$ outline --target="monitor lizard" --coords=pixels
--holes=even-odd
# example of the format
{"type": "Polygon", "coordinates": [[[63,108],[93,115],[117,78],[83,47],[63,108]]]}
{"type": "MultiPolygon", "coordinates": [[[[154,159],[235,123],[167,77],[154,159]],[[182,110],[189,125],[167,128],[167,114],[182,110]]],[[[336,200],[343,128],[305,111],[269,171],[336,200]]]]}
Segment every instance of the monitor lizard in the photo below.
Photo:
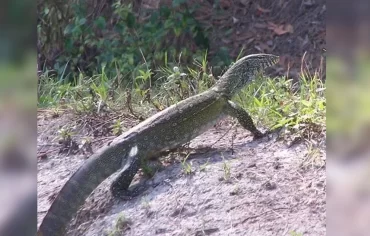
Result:
{"type": "Polygon", "coordinates": [[[250,131],[256,139],[265,135],[257,129],[248,113],[237,104],[231,101],[232,97],[252,80],[262,70],[277,63],[280,57],[270,54],[252,54],[244,57],[236,61],[211,88],[197,95],[185,99],[157,113],[116,138],[108,145],[104,146],[91,156],[85,162],[71,177],[62,188],[49,209],[38,230],[38,236],[55,236],[64,235],[69,222],[88,197],[98,185],[115,172],[120,171],[110,187],[111,193],[116,197],[134,196],[138,195],[138,191],[131,191],[127,190],[140,167],[141,161],[147,158],[157,158],[163,151],[175,149],[188,142],[210,128],[221,119],[228,115],[236,118],[242,127],[250,131]]]}

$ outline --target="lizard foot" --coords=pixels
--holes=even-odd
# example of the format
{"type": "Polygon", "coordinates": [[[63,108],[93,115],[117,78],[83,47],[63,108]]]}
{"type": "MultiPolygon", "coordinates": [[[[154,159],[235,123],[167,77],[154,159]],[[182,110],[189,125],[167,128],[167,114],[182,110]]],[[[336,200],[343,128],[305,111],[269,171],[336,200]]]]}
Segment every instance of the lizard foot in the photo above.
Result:
{"type": "Polygon", "coordinates": [[[262,138],[267,136],[269,141],[271,138],[270,134],[271,135],[277,133],[279,133],[282,129],[282,127],[278,127],[280,128],[276,128],[271,130],[267,130],[267,131],[263,133],[258,130],[253,133],[254,137],[253,140],[261,139],[262,138]]]}
{"type": "Polygon", "coordinates": [[[113,184],[111,187],[111,192],[114,198],[125,200],[129,200],[134,198],[138,196],[144,192],[147,188],[145,185],[141,185],[133,188],[131,190],[127,189],[124,189],[116,187],[113,184]]]}
{"type": "Polygon", "coordinates": [[[263,133],[258,130],[256,130],[253,134],[254,138],[253,136],[253,140],[257,140],[262,138],[265,137],[265,136],[267,132],[265,133],[263,133]]]}
{"type": "Polygon", "coordinates": [[[269,137],[269,134],[273,133],[270,131],[269,130],[263,133],[258,130],[252,134],[254,135],[253,140],[257,140],[267,136],[269,137]]]}

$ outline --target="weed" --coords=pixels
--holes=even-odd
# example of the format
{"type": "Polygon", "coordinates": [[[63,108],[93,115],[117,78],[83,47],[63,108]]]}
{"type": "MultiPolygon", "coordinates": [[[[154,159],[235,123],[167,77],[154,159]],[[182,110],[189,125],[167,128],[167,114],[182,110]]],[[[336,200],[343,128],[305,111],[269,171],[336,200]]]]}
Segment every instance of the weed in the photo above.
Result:
{"type": "Polygon", "coordinates": [[[209,158],[208,158],[206,163],[205,163],[200,166],[200,171],[205,171],[208,166],[209,162],[209,158]]]}
{"type": "Polygon", "coordinates": [[[60,116],[61,112],[61,110],[57,107],[53,108],[51,110],[51,116],[52,118],[56,118],[60,116]]]}
{"type": "Polygon", "coordinates": [[[144,196],[141,200],[141,204],[143,208],[148,209],[150,209],[150,205],[148,199],[145,197],[144,196]]]}
{"type": "Polygon", "coordinates": [[[145,197],[144,196],[141,200],[141,205],[144,210],[145,210],[145,214],[148,216],[149,216],[154,212],[151,209],[150,203],[149,202],[147,198],[145,197]]]}
{"type": "MultiPolygon", "coordinates": [[[[98,112],[105,107],[109,110],[121,109],[125,106],[133,111],[131,104],[136,105],[139,113],[150,113],[151,109],[162,110],[169,106],[190,96],[198,94],[213,85],[216,81],[208,68],[207,52],[200,57],[195,58],[193,66],[178,64],[170,68],[170,62],[166,61],[166,66],[161,66],[154,70],[147,68],[137,70],[132,89],[114,80],[110,80],[103,67],[101,73],[88,78],[82,73],[74,80],[73,84],[60,81],[55,82],[49,74],[44,74],[40,77],[38,91],[40,107],[68,107],[77,113],[98,112]],[[122,101],[126,99],[126,104],[122,101]]],[[[283,78],[270,79],[259,76],[237,95],[234,99],[246,109],[253,116],[258,126],[262,125],[274,129],[285,128],[284,138],[296,133],[299,139],[307,141],[322,137],[326,120],[326,110],[325,87],[317,73],[312,76],[302,73],[301,79],[296,82],[283,78]]],[[[117,122],[114,126],[114,133],[118,135],[122,127],[117,122]]]]}
{"type": "Polygon", "coordinates": [[[71,130],[64,128],[62,128],[57,131],[58,135],[58,142],[61,143],[66,143],[71,141],[72,137],[73,133],[74,134],[71,130]]]}
{"type": "Polygon", "coordinates": [[[87,153],[85,152],[91,153],[89,154],[93,154],[92,143],[91,138],[87,137],[83,137],[85,138],[82,138],[81,142],[78,148],[85,154],[87,153]]]}
{"type": "Polygon", "coordinates": [[[90,88],[90,92],[92,95],[97,101],[97,111],[99,114],[99,112],[104,104],[107,104],[108,98],[108,91],[110,87],[110,83],[108,83],[108,79],[105,73],[105,70],[103,66],[102,73],[98,76],[97,77],[97,81],[93,79],[90,88]]]}
{"type": "Polygon", "coordinates": [[[230,193],[230,195],[239,195],[241,192],[241,188],[239,186],[235,186],[235,187],[230,193]]]}
{"type": "Polygon", "coordinates": [[[185,157],[183,161],[181,161],[181,165],[183,169],[183,171],[185,175],[189,175],[193,173],[193,171],[192,166],[190,162],[187,162],[187,160],[190,155],[191,154],[187,154],[187,156],[185,157]]]}
{"type": "Polygon", "coordinates": [[[294,84],[292,80],[285,80],[284,78],[270,79],[259,77],[242,91],[235,99],[240,103],[253,115],[257,118],[258,122],[270,126],[270,129],[285,128],[291,133],[300,133],[303,138],[312,138],[312,133],[321,133],[326,121],[326,100],[324,95],[325,87],[320,79],[316,74],[309,79],[302,75],[300,80],[294,84]]]}
{"type": "Polygon", "coordinates": [[[301,233],[299,233],[295,231],[291,231],[288,233],[292,236],[303,236],[303,234],[301,233]]]}
{"type": "Polygon", "coordinates": [[[107,234],[110,236],[115,236],[122,235],[122,233],[128,229],[130,229],[129,228],[131,224],[132,223],[130,219],[126,218],[124,214],[122,212],[118,217],[115,223],[114,228],[112,231],[107,234]]]}
{"type": "Polygon", "coordinates": [[[222,156],[223,160],[223,171],[224,175],[223,176],[224,181],[229,181],[231,176],[231,170],[230,166],[226,161],[224,158],[223,154],[222,156]]]}
{"type": "Polygon", "coordinates": [[[313,167],[319,167],[323,166],[325,162],[324,161],[322,158],[321,151],[319,147],[312,142],[307,142],[307,152],[305,155],[305,157],[301,164],[302,167],[310,166],[313,167]]]}
{"type": "Polygon", "coordinates": [[[123,130],[123,128],[120,120],[118,119],[117,119],[112,126],[111,125],[113,135],[117,136],[121,134],[123,130]]]}

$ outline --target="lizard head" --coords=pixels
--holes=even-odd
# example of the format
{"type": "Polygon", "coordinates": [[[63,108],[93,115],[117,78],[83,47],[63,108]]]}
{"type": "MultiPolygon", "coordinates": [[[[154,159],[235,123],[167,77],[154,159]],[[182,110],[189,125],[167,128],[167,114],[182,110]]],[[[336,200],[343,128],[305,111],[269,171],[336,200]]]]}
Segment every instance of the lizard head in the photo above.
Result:
{"type": "Polygon", "coordinates": [[[229,69],[233,74],[238,72],[241,76],[246,75],[248,76],[246,77],[255,76],[257,73],[262,71],[268,67],[275,65],[279,60],[279,56],[274,55],[270,54],[252,54],[242,58],[235,62],[235,64],[229,69]]]}
{"type": "Polygon", "coordinates": [[[231,96],[242,88],[249,82],[255,78],[257,74],[261,72],[266,68],[276,64],[279,60],[279,56],[274,55],[270,54],[253,54],[244,57],[235,62],[224,74],[219,81],[218,85],[215,89],[220,91],[224,91],[227,94],[231,96]]]}

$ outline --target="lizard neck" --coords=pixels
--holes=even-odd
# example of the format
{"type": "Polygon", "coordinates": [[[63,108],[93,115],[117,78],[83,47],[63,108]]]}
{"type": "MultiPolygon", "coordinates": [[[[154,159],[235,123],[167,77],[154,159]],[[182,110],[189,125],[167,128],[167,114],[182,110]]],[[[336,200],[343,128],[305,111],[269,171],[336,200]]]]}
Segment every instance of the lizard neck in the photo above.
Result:
{"type": "Polygon", "coordinates": [[[243,88],[252,80],[256,77],[252,74],[244,73],[236,73],[232,71],[228,70],[216,83],[211,89],[217,92],[221,93],[230,98],[234,96],[236,94],[243,88]]]}
{"type": "Polygon", "coordinates": [[[261,71],[265,68],[277,63],[279,57],[271,54],[255,54],[253,55],[246,56],[240,59],[226,71],[219,81],[215,85],[212,89],[213,90],[231,98],[251,81],[255,78],[259,71],[261,71]]]}

